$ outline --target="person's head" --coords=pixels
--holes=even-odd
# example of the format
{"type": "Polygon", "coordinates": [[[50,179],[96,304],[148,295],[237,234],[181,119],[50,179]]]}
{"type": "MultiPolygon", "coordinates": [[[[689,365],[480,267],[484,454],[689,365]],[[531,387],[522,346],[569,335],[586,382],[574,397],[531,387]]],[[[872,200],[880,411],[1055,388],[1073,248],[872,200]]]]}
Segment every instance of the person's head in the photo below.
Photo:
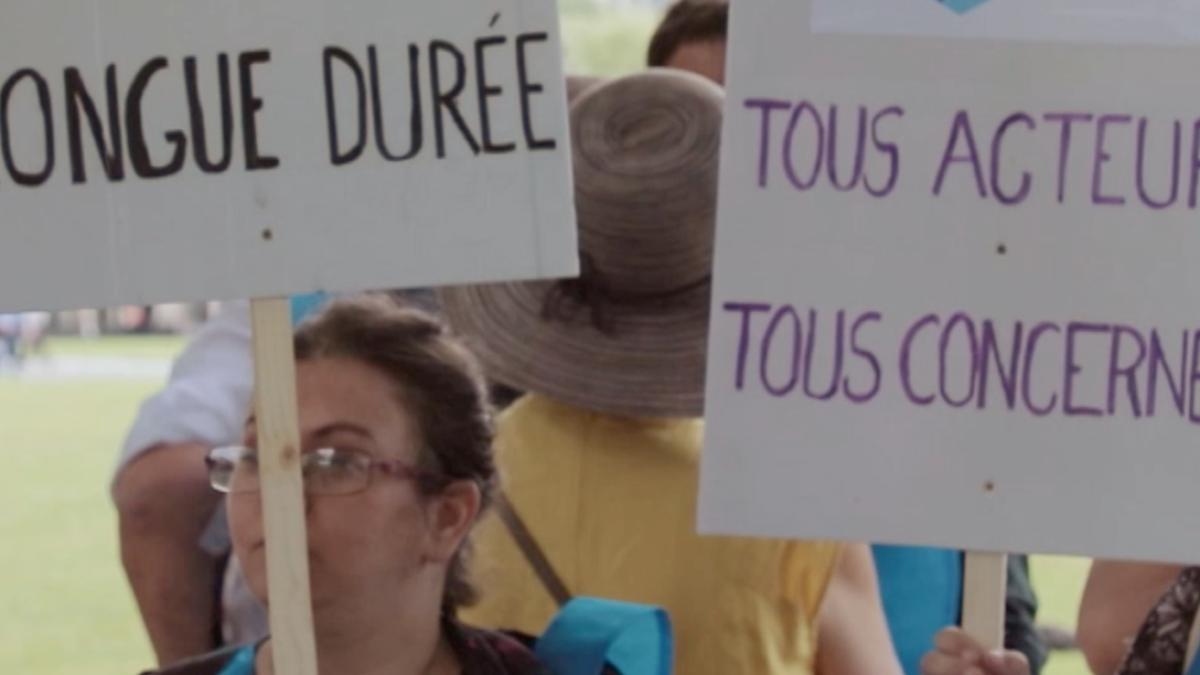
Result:
{"type": "MultiPolygon", "coordinates": [[[[385,601],[402,600],[407,610],[451,613],[475,599],[465,562],[470,530],[491,499],[497,482],[492,450],[492,418],[484,382],[473,356],[436,320],[417,310],[401,308],[384,297],[338,300],[298,328],[295,338],[299,418],[305,479],[307,525],[314,607],[343,606],[371,598],[385,601]]],[[[266,570],[263,523],[256,468],[252,455],[222,469],[232,471],[229,512],[234,548],[253,592],[266,601],[266,570]]],[[[248,421],[244,445],[253,450],[258,442],[255,419],[248,421]]],[[[220,462],[215,462],[214,483],[219,483],[220,462]]]]}
{"type": "Polygon", "coordinates": [[[726,0],[678,0],[668,11],[652,38],[648,51],[647,65],[654,67],[668,67],[686,70],[699,74],[723,85],[725,78],[725,61],[728,18],[728,4],[726,0]]]}
{"type": "Polygon", "coordinates": [[[724,93],[720,86],[697,74],[660,67],[588,86],[571,103],[569,115],[581,271],[578,279],[473,285],[438,289],[443,315],[460,334],[467,336],[494,381],[592,411],[632,417],[692,417],[702,414],[722,115],[724,93]]]}

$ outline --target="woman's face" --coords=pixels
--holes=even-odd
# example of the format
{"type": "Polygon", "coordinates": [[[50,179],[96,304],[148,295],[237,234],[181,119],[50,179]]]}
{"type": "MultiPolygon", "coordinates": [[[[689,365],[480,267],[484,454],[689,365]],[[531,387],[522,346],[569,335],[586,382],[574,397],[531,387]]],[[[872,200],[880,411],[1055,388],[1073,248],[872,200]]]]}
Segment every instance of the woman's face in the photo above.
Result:
{"type": "MultiPolygon", "coordinates": [[[[422,497],[413,479],[371,469],[369,488],[353,494],[305,494],[310,569],[314,608],[346,599],[373,597],[395,601],[395,595],[409,596],[419,587],[423,595],[439,601],[446,568],[478,512],[478,490],[473,501],[459,489],[450,489],[445,496],[422,497]]],[[[385,375],[364,362],[348,358],[321,358],[297,364],[297,382],[302,450],[307,454],[326,447],[363,453],[375,461],[398,461],[416,467],[421,440],[417,421],[397,397],[395,387],[385,375]]],[[[254,595],[266,601],[267,591],[263,521],[259,493],[236,493],[229,496],[229,516],[234,548],[254,595]]],[[[254,419],[247,423],[245,446],[258,447],[254,419]]]]}

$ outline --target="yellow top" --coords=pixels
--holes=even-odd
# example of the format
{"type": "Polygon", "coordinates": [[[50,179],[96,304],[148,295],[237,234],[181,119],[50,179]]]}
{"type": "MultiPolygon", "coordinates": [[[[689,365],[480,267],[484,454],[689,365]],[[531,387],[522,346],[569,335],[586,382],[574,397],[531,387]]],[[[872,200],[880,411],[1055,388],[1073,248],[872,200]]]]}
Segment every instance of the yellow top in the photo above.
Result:
{"type": "MultiPolygon", "coordinates": [[[[497,449],[508,496],[571,593],[658,605],[669,610],[676,638],[676,673],[683,675],[807,675],[813,673],[816,647],[816,615],[840,553],[839,544],[829,543],[696,536],[695,529],[699,455],[704,425],[698,420],[628,419],[590,412],[529,394],[500,417],[497,449]]],[[[468,623],[538,634],[544,630],[557,608],[497,516],[489,515],[476,532],[475,577],[484,593],[481,604],[462,613],[468,623]]]]}

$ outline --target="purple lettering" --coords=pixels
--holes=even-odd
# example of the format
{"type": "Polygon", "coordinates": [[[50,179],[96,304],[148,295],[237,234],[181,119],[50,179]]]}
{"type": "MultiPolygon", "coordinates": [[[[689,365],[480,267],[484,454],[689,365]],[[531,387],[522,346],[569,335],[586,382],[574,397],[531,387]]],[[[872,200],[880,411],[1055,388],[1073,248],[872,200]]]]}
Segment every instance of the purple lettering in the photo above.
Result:
{"type": "Polygon", "coordinates": [[[760,146],[758,184],[761,189],[767,187],[770,143],[770,129],[771,113],[778,110],[788,110],[792,105],[787,101],[772,99],[746,99],[743,105],[748,109],[757,109],[761,110],[760,127],[760,146]]]}
{"type": "Polygon", "coordinates": [[[1043,116],[1044,121],[1052,123],[1057,122],[1061,124],[1060,141],[1057,199],[1059,203],[1064,203],[1066,176],[1071,144],[1071,133],[1072,125],[1076,122],[1090,122],[1093,118],[1092,114],[1063,112],[1065,113],[1048,113],[1043,116]]]}
{"type": "Polygon", "coordinates": [[[1148,121],[1145,116],[1139,119],[1138,128],[1137,153],[1137,188],[1141,201],[1152,209],[1164,209],[1174,204],[1178,198],[1180,169],[1182,130],[1181,121],[1175,120],[1173,127],[1173,157],[1170,188],[1170,196],[1164,201],[1157,201],[1150,197],[1145,188],[1145,177],[1144,172],[1146,140],[1148,121]]]}
{"type": "Polygon", "coordinates": [[[903,117],[904,109],[893,105],[877,113],[872,120],[871,133],[873,143],[876,149],[889,158],[890,171],[888,179],[882,188],[876,189],[871,186],[869,176],[864,176],[864,185],[868,193],[875,197],[883,197],[890,194],[898,181],[900,160],[899,149],[895,143],[881,141],[878,132],[879,122],[886,117],[891,116],[903,117]]]}
{"type": "Polygon", "coordinates": [[[952,407],[959,408],[968,404],[975,396],[977,385],[977,373],[979,369],[978,361],[980,352],[976,328],[973,320],[967,314],[959,312],[953,315],[947,323],[942,333],[939,345],[939,389],[943,400],[952,407]],[[970,362],[969,378],[970,388],[966,396],[959,400],[954,400],[948,392],[947,381],[947,373],[949,369],[947,363],[947,354],[949,346],[955,327],[961,324],[966,326],[969,344],[970,362]]]}
{"type": "Polygon", "coordinates": [[[805,348],[803,388],[806,395],[817,400],[829,400],[837,393],[838,385],[842,375],[845,328],[845,310],[840,310],[837,315],[836,337],[834,341],[833,364],[830,384],[825,392],[819,394],[811,390],[811,382],[813,371],[813,356],[817,339],[818,326],[816,309],[809,309],[809,338],[805,348]]]}
{"type": "Polygon", "coordinates": [[[1112,343],[1110,353],[1107,411],[1110,416],[1116,413],[1116,399],[1117,381],[1123,377],[1126,381],[1126,388],[1134,418],[1141,418],[1141,409],[1137,387],[1136,372],[1145,360],[1147,351],[1145,341],[1139,332],[1128,326],[1114,324],[1112,334],[1112,343]],[[1120,365],[1120,357],[1122,336],[1128,336],[1133,338],[1137,347],[1137,355],[1131,364],[1120,365]]]}
{"type": "Polygon", "coordinates": [[[1008,409],[1013,410],[1016,406],[1018,391],[1018,369],[1020,364],[1021,348],[1023,341],[1023,324],[1018,321],[1015,325],[1010,354],[1010,362],[1007,369],[1003,363],[994,324],[991,320],[985,320],[982,325],[982,332],[980,352],[979,387],[978,408],[983,410],[986,406],[988,375],[991,364],[995,364],[1008,409]]]}
{"type": "Polygon", "coordinates": [[[857,134],[857,141],[853,174],[849,182],[844,184],[840,182],[837,173],[837,131],[838,109],[836,105],[831,105],[828,124],[828,152],[827,172],[833,186],[836,190],[846,192],[854,189],[862,178],[865,158],[867,126],[867,116],[868,112],[865,106],[859,106],[857,134]]]}
{"type": "Polygon", "coordinates": [[[874,375],[874,381],[870,389],[860,394],[853,391],[850,384],[850,376],[846,375],[843,382],[843,388],[847,398],[855,403],[863,403],[872,399],[880,390],[882,382],[882,372],[879,360],[874,353],[860,346],[858,340],[859,330],[862,325],[868,322],[878,322],[882,320],[882,315],[878,312],[869,312],[858,317],[852,325],[850,333],[850,349],[851,353],[867,361],[874,375]]]}
{"type": "Polygon", "coordinates": [[[900,358],[900,375],[902,385],[909,400],[917,405],[928,406],[935,400],[936,396],[932,394],[922,397],[915,393],[911,384],[911,347],[916,335],[924,328],[928,326],[938,326],[940,322],[936,315],[931,314],[924,317],[911,326],[903,339],[900,358]]]}
{"type": "Polygon", "coordinates": [[[741,391],[744,387],[746,362],[751,336],[751,317],[754,313],[770,311],[772,306],[768,304],[756,303],[729,302],[723,305],[724,310],[728,312],[741,312],[740,332],[735,382],[736,390],[741,391]]]}
{"type": "Polygon", "coordinates": [[[1190,399],[1188,407],[1188,412],[1189,420],[1193,423],[1200,423],[1200,415],[1196,412],[1195,408],[1197,396],[1196,392],[1197,388],[1197,383],[1200,382],[1200,331],[1196,331],[1193,335],[1192,348],[1192,364],[1190,380],[1190,399]]]}
{"type": "Polygon", "coordinates": [[[1182,335],[1178,380],[1172,373],[1167,364],[1164,350],[1157,330],[1151,330],[1149,368],[1147,386],[1146,417],[1153,417],[1156,409],[1157,383],[1158,371],[1160,367],[1165,374],[1169,389],[1175,402],[1177,410],[1180,416],[1185,415],[1186,395],[1184,378],[1187,367],[1188,351],[1188,334],[1185,330],[1182,335]]]}
{"type": "Polygon", "coordinates": [[[1075,406],[1074,401],[1074,382],[1076,375],[1084,369],[1075,362],[1075,346],[1077,333],[1099,333],[1111,331],[1111,327],[1103,324],[1095,324],[1080,322],[1072,322],[1067,325],[1066,334],[1066,346],[1064,386],[1064,413],[1069,416],[1101,416],[1103,411],[1099,408],[1084,406],[1075,406]]]}
{"type": "Polygon", "coordinates": [[[802,342],[802,326],[798,315],[793,307],[789,305],[785,305],[776,312],[769,323],[761,345],[760,364],[760,376],[763,384],[767,391],[774,396],[779,397],[785,396],[793,391],[798,381],[802,342]],[[790,376],[786,384],[780,387],[774,386],[771,382],[769,376],[769,356],[775,333],[783,319],[787,316],[791,316],[793,329],[792,352],[790,363],[790,376]]]}
{"type": "Polygon", "coordinates": [[[1111,196],[1103,194],[1102,183],[1102,177],[1103,165],[1113,158],[1105,149],[1108,124],[1129,124],[1132,120],[1132,116],[1126,115],[1105,114],[1099,117],[1097,122],[1096,141],[1092,178],[1092,199],[1094,204],[1113,205],[1122,205],[1126,202],[1124,196],[1111,196]]]}
{"type": "Polygon", "coordinates": [[[1035,415],[1040,417],[1048,415],[1056,407],[1058,400],[1057,393],[1053,394],[1045,406],[1039,407],[1034,404],[1030,393],[1034,358],[1038,343],[1043,334],[1050,331],[1061,333],[1060,327],[1053,323],[1043,322],[1037,325],[1030,331],[1027,342],[1022,373],[1022,398],[1027,409],[1035,415]]]}
{"type": "Polygon", "coordinates": [[[955,163],[966,162],[970,163],[974,171],[978,191],[981,198],[986,198],[987,194],[977,148],[967,111],[961,109],[956,115],[954,120],[950,138],[946,147],[933,190],[934,196],[940,196],[947,171],[950,165],[955,163]],[[960,135],[966,138],[969,154],[964,156],[954,155],[955,150],[958,146],[960,135]]]}
{"type": "Polygon", "coordinates": [[[1036,121],[1026,113],[1015,113],[1004,120],[997,130],[993,138],[991,158],[991,185],[993,193],[1001,204],[1008,205],[1014,205],[1023,202],[1028,196],[1031,190],[1032,182],[1031,172],[1026,171],[1022,173],[1021,184],[1016,194],[1008,194],[1003,191],[1000,185],[1000,165],[1001,147],[1004,137],[1008,130],[1013,124],[1020,123],[1032,130],[1036,130],[1036,121]]]}
{"type": "Polygon", "coordinates": [[[1200,186],[1200,119],[1194,123],[1193,130],[1193,139],[1192,158],[1191,177],[1189,195],[1189,208],[1195,209],[1197,205],[1198,189],[1200,186]]]}
{"type": "Polygon", "coordinates": [[[819,177],[823,159],[825,130],[820,114],[814,106],[806,101],[798,105],[793,112],[785,136],[783,152],[785,172],[792,184],[798,189],[804,191],[812,188],[816,183],[819,177]],[[814,145],[816,153],[813,167],[809,181],[802,181],[796,176],[792,155],[796,130],[806,111],[811,112],[816,134],[816,141],[814,145]]]}

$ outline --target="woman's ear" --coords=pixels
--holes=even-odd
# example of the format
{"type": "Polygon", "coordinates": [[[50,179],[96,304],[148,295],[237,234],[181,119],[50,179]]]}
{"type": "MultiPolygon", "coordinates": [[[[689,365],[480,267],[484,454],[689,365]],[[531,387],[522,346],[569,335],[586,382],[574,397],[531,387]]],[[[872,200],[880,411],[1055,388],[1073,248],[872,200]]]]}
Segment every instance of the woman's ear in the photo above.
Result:
{"type": "Polygon", "coordinates": [[[427,519],[429,526],[431,547],[429,553],[429,558],[437,562],[448,563],[457,551],[478,517],[482,503],[482,492],[476,481],[462,480],[451,483],[439,494],[429,501],[427,509],[427,519]]]}

